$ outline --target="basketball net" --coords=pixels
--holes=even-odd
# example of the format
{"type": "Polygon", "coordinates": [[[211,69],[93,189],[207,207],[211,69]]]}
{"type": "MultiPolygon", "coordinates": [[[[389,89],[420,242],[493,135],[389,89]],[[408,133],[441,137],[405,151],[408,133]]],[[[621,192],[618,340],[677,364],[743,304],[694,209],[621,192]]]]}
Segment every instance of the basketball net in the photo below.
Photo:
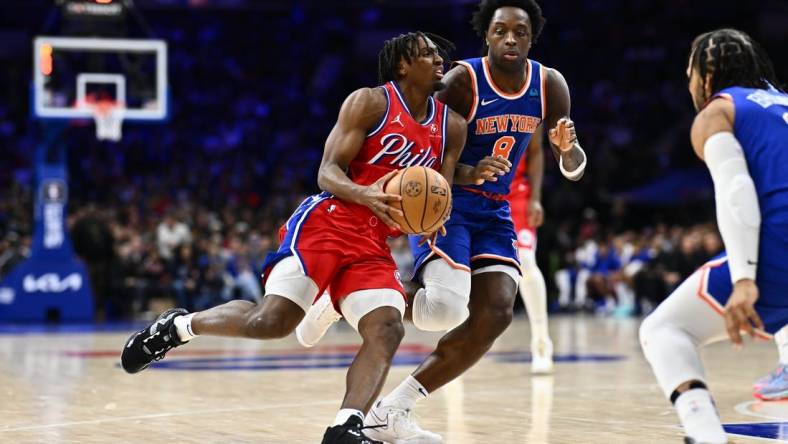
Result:
{"type": "Polygon", "coordinates": [[[107,140],[115,142],[120,141],[122,137],[122,124],[125,113],[125,107],[123,103],[110,100],[99,100],[97,101],[89,101],[84,105],[91,110],[94,118],[96,130],[96,138],[99,140],[107,140]]]}

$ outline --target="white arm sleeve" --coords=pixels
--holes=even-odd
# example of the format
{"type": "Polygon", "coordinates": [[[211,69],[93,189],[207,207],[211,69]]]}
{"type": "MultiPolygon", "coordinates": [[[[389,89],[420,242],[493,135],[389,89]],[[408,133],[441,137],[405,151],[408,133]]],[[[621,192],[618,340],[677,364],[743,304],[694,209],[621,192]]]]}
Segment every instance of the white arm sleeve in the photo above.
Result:
{"type": "Polygon", "coordinates": [[[754,183],[749,173],[741,145],[731,132],[719,132],[708,138],[704,146],[704,157],[714,183],[716,203],[717,222],[727,251],[731,278],[734,283],[741,279],[756,279],[761,217],[758,199],[754,183]]]}

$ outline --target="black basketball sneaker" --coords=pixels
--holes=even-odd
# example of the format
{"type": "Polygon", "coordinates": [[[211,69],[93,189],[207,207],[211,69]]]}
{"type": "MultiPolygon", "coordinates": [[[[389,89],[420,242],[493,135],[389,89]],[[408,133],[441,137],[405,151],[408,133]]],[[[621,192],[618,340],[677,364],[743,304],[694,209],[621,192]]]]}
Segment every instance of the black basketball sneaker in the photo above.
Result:
{"type": "Polygon", "coordinates": [[[164,312],[149,326],[137,332],[131,336],[122,350],[121,363],[124,370],[128,373],[137,373],[147,368],[151,363],[162,359],[169,350],[183,344],[179,339],[175,330],[174,319],[179,316],[188,314],[187,310],[180,308],[174,308],[164,312]]]}
{"type": "Polygon", "coordinates": [[[363,427],[363,420],[355,415],[349,418],[344,424],[329,427],[325,433],[321,444],[384,444],[383,442],[371,439],[364,435],[362,431],[363,427]]]}

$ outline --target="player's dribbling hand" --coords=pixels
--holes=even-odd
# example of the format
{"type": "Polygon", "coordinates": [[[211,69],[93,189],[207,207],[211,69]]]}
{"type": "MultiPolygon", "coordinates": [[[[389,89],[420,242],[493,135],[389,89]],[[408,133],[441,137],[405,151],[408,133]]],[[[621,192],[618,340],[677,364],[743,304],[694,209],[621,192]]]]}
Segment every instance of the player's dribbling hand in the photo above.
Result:
{"type": "Polygon", "coordinates": [[[755,312],[754,306],[759,296],[758,288],[754,281],[749,279],[744,279],[737,281],[734,285],[733,291],[725,306],[723,314],[727,332],[732,342],[737,346],[741,346],[742,342],[741,329],[751,336],[755,337],[754,328],[763,329],[763,323],[756,311],[755,312]]]}
{"type": "Polygon", "coordinates": [[[372,184],[366,187],[362,195],[361,203],[368,207],[379,219],[389,226],[400,231],[401,227],[390,217],[390,214],[395,214],[399,217],[403,217],[402,211],[389,205],[390,202],[402,201],[401,195],[385,193],[384,188],[387,181],[397,174],[398,170],[393,170],[380,178],[372,184]]]}
{"type": "Polygon", "coordinates": [[[551,144],[559,148],[560,151],[565,152],[571,150],[577,141],[577,137],[575,127],[573,121],[568,118],[562,118],[557,121],[556,127],[549,130],[548,134],[551,144]]]}
{"type": "Polygon", "coordinates": [[[536,200],[530,200],[528,204],[528,213],[527,213],[529,225],[530,227],[537,228],[543,224],[544,220],[544,210],[540,201],[536,200]]]}
{"type": "Polygon", "coordinates": [[[511,162],[501,157],[485,156],[474,168],[472,174],[473,181],[477,185],[482,185],[485,181],[496,182],[499,176],[501,176],[509,172],[511,168],[511,162]]]}

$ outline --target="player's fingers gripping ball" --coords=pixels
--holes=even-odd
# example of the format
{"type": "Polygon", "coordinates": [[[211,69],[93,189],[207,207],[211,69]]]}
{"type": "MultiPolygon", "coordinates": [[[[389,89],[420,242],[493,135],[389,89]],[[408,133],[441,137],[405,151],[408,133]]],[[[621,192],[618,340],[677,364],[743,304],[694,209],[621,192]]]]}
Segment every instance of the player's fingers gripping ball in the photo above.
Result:
{"type": "Polygon", "coordinates": [[[438,172],[432,169],[420,166],[415,166],[399,170],[397,174],[388,181],[384,191],[391,194],[397,194],[402,197],[402,201],[389,203],[393,207],[402,211],[403,217],[391,212],[392,219],[399,224],[405,234],[422,234],[431,233],[441,228],[448,218],[451,207],[451,190],[445,178],[438,172]]]}

